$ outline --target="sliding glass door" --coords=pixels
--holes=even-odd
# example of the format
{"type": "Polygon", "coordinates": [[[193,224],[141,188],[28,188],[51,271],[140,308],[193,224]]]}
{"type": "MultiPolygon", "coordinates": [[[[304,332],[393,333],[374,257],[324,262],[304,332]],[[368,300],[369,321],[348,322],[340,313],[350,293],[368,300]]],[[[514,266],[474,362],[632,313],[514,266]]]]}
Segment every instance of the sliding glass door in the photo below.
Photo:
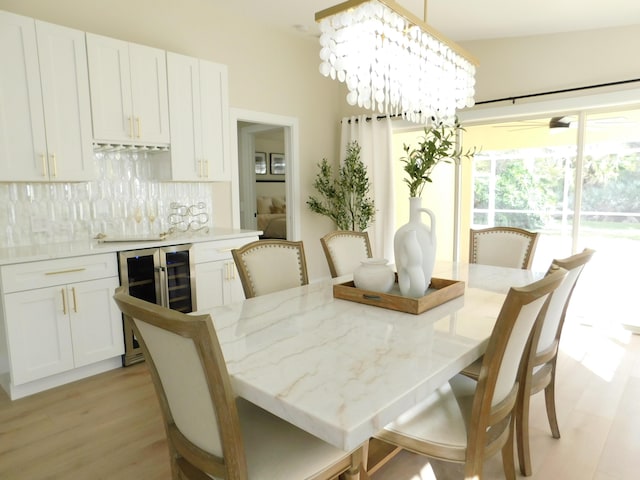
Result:
{"type": "Polygon", "coordinates": [[[614,319],[624,324],[640,323],[640,316],[632,300],[638,284],[635,273],[640,269],[640,109],[586,113],[580,112],[468,127],[464,139],[465,146],[477,146],[482,150],[465,169],[469,174],[469,216],[463,219],[463,228],[480,228],[498,225],[515,226],[541,232],[541,236],[533,265],[534,269],[545,270],[553,258],[563,258],[587,246],[598,251],[574,295],[597,300],[573,303],[589,306],[590,312],[572,312],[590,323],[598,319],[614,319]]]}
{"type": "Polygon", "coordinates": [[[578,250],[587,247],[594,248],[597,252],[589,269],[585,270],[585,284],[590,287],[575,291],[578,297],[599,299],[591,303],[596,315],[601,319],[614,320],[626,325],[640,325],[640,316],[636,298],[639,292],[638,273],[640,269],[640,110],[617,111],[619,112],[584,114],[584,151],[582,157],[579,223],[576,245],[578,250]]]}

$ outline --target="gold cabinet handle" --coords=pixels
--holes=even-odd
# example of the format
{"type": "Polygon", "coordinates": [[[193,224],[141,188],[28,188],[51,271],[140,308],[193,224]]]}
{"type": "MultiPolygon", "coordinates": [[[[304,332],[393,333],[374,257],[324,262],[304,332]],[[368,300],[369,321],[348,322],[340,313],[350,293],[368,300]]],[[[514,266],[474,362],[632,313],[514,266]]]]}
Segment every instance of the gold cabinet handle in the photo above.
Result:
{"type": "Polygon", "coordinates": [[[51,156],[53,167],[53,176],[54,178],[57,177],[57,160],[56,155],[54,152],[51,156]]]}
{"type": "Polygon", "coordinates": [[[76,294],[76,290],[74,286],[72,289],[73,302],[74,312],[76,313],[78,312],[77,299],[76,294]]]}
{"type": "Polygon", "coordinates": [[[61,290],[62,297],[63,313],[65,315],[67,314],[66,301],[65,289],[63,287],[61,290]]]}
{"type": "Polygon", "coordinates": [[[47,167],[46,158],[45,154],[41,154],[42,169],[42,173],[43,177],[46,177],[47,175],[47,167]]]}
{"type": "Polygon", "coordinates": [[[128,117],[129,125],[129,134],[130,138],[134,138],[133,124],[133,120],[132,116],[130,116],[128,117]]]}
{"type": "Polygon", "coordinates": [[[136,117],[137,129],[137,138],[141,138],[141,121],[140,117],[136,117]]]}
{"type": "Polygon", "coordinates": [[[70,273],[81,272],[86,270],[86,267],[79,267],[81,268],[76,268],[64,270],[45,272],[45,275],[54,275],[70,273]]]}
{"type": "Polygon", "coordinates": [[[209,171],[208,160],[205,159],[204,162],[205,167],[204,170],[204,177],[207,178],[209,177],[209,171]]]}
{"type": "Polygon", "coordinates": [[[231,278],[233,281],[236,277],[236,271],[235,264],[233,263],[228,264],[230,265],[231,274],[231,278]]]}

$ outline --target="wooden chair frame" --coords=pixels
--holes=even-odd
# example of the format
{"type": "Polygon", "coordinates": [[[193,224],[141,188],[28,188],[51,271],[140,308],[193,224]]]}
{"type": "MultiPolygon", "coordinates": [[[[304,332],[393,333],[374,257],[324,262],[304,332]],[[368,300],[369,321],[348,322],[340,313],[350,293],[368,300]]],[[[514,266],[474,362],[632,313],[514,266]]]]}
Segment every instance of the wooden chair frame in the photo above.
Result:
{"type": "Polygon", "coordinates": [[[586,248],[582,252],[561,260],[555,259],[551,264],[550,273],[559,268],[576,274],[567,279],[570,283],[564,298],[559,297],[558,300],[563,302],[560,310],[551,309],[543,322],[554,322],[548,326],[555,329],[555,335],[550,345],[543,346],[539,345],[542,328],[538,330],[532,341],[532,354],[528,365],[524,372],[521,391],[519,395],[516,422],[516,436],[520,469],[523,475],[530,476],[532,471],[529,441],[529,415],[530,397],[544,389],[547,416],[553,438],[559,439],[560,435],[555,404],[555,383],[557,358],[562,331],[567,311],[573,292],[584,267],[590,260],[596,251],[586,248]],[[553,314],[557,318],[548,318],[553,314]]]}
{"type": "Polygon", "coordinates": [[[512,227],[490,227],[492,228],[480,229],[470,229],[470,240],[469,263],[478,263],[477,258],[477,240],[478,236],[486,234],[498,233],[500,232],[523,236],[529,239],[528,247],[524,256],[523,261],[519,268],[528,269],[531,267],[539,236],[539,232],[532,232],[524,229],[512,227]]]}
{"type": "Polygon", "coordinates": [[[293,241],[274,239],[267,239],[252,242],[231,251],[243,288],[246,299],[257,296],[249,268],[243,259],[244,255],[256,249],[263,248],[271,248],[275,247],[290,248],[297,250],[300,272],[299,285],[308,285],[308,275],[304,247],[302,241],[293,241]]]}
{"type": "Polygon", "coordinates": [[[345,236],[353,237],[362,239],[365,246],[367,257],[372,259],[372,251],[369,236],[367,232],[362,232],[342,230],[338,230],[329,233],[322,237],[320,240],[323,250],[327,260],[330,272],[332,278],[335,278],[339,276],[334,259],[333,255],[330,248],[332,241],[338,237],[345,236]]]}
{"type": "Polygon", "coordinates": [[[515,469],[513,445],[514,429],[514,412],[517,402],[519,386],[518,378],[522,376],[522,370],[529,361],[533,351],[529,347],[535,331],[541,328],[541,322],[549,302],[550,295],[560,284],[566,275],[566,271],[559,269],[550,275],[525,287],[510,289],[497,319],[487,347],[479,373],[470,416],[471,420],[467,426],[467,440],[465,449],[420,440],[387,430],[380,431],[375,437],[419,454],[447,461],[464,463],[465,478],[481,479],[485,459],[501,451],[504,471],[507,479],[515,480],[515,469]],[[524,307],[541,298],[546,298],[536,314],[536,320],[532,325],[522,355],[515,382],[507,396],[496,405],[492,405],[501,365],[513,330],[520,313],[524,307]]]}
{"type": "MultiPolygon", "coordinates": [[[[116,291],[114,298],[119,308],[129,320],[144,353],[161,409],[168,441],[172,475],[173,480],[210,480],[211,476],[228,480],[248,480],[248,472],[235,395],[232,389],[226,366],[210,315],[187,315],[133,297],[127,294],[124,288],[120,287],[116,291]],[[138,320],[192,341],[200,361],[217,420],[223,453],[222,459],[200,448],[189,440],[179,429],[174,420],[162,380],[144,337],[136,324],[138,320]]],[[[328,466],[309,480],[329,480],[343,474],[349,479],[368,479],[366,472],[366,447],[362,447],[338,462],[328,466]]]]}
{"type": "Polygon", "coordinates": [[[205,472],[226,479],[238,479],[247,478],[246,462],[240,430],[238,413],[226,366],[211,319],[209,315],[190,316],[129,296],[121,286],[116,292],[114,299],[125,317],[129,319],[132,328],[142,348],[160,404],[167,436],[173,479],[206,477],[194,475],[196,471],[205,472]],[[201,449],[189,441],[176,426],[162,382],[152,356],[134,320],[134,318],[192,340],[200,357],[213,405],[218,417],[221,442],[224,448],[224,458],[219,458],[201,449]]]}

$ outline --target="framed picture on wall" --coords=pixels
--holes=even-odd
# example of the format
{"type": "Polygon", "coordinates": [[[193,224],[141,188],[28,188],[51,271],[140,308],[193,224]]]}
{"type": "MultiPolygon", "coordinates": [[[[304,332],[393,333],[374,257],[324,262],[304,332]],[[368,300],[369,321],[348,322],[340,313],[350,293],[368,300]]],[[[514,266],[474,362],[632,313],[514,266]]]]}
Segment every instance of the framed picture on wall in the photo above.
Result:
{"type": "Polygon", "coordinates": [[[255,152],[255,175],[267,175],[267,158],[265,152],[255,152]]]}
{"type": "Polygon", "coordinates": [[[285,158],[284,154],[278,153],[270,153],[270,173],[274,175],[285,175],[285,158]]]}

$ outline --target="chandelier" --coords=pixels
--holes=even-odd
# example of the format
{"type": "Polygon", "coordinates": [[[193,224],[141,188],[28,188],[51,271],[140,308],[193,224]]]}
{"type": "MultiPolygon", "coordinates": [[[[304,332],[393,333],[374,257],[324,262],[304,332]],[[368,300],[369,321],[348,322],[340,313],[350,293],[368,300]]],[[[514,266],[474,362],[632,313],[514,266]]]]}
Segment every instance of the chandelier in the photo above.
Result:
{"type": "Polygon", "coordinates": [[[345,83],[348,89],[347,104],[386,114],[401,115],[413,122],[426,124],[432,116],[444,121],[454,118],[456,109],[474,106],[475,80],[475,60],[459,46],[451,42],[426,24],[426,0],[425,5],[425,22],[420,20],[401,6],[390,0],[351,0],[316,13],[315,18],[320,28],[320,70],[321,74],[345,83]]]}

